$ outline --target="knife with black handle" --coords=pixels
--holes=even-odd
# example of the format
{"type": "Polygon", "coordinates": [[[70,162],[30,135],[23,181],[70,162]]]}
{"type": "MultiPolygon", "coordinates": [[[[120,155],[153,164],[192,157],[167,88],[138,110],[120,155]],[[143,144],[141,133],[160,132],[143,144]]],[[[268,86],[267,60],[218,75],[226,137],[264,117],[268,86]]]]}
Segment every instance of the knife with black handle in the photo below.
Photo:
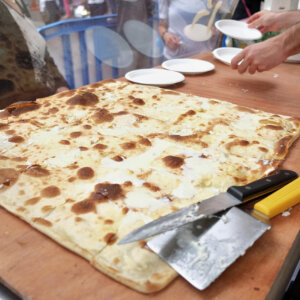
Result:
{"type": "Polygon", "coordinates": [[[212,215],[232,207],[249,201],[257,198],[263,195],[266,195],[282,187],[298,177],[296,172],[289,170],[279,170],[274,174],[263,178],[243,186],[230,186],[227,191],[202,201],[176,211],[153,221],[141,227],[124,237],[118,244],[124,244],[144,239],[165,232],[196,220],[200,218],[212,215]]]}

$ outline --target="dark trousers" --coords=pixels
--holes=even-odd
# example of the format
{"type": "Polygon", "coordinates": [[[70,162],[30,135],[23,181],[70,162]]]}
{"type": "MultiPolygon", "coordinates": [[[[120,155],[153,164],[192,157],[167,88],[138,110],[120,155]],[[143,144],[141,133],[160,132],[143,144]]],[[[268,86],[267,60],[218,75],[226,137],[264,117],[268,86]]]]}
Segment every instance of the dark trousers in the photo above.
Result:
{"type": "Polygon", "coordinates": [[[90,15],[91,17],[105,14],[107,11],[107,6],[106,2],[102,3],[89,4],[90,15]]]}
{"type": "Polygon", "coordinates": [[[47,1],[45,4],[45,10],[42,14],[42,18],[46,25],[47,24],[52,23],[58,21],[60,18],[60,10],[55,1],[47,1]]]}

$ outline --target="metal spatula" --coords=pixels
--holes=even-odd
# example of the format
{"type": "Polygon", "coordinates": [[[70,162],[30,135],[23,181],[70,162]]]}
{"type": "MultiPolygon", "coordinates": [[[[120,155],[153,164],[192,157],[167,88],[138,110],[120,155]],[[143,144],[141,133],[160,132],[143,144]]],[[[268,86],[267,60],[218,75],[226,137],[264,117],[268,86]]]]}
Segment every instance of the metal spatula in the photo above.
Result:
{"type": "Polygon", "coordinates": [[[300,202],[300,177],[255,205],[253,210],[250,214],[242,210],[235,207],[231,208],[228,212],[219,216],[208,219],[196,221],[159,235],[147,243],[148,247],[156,253],[172,267],[183,277],[198,289],[202,290],[209,286],[217,277],[252,245],[263,233],[271,227],[268,223],[268,218],[273,216],[300,202]]]}

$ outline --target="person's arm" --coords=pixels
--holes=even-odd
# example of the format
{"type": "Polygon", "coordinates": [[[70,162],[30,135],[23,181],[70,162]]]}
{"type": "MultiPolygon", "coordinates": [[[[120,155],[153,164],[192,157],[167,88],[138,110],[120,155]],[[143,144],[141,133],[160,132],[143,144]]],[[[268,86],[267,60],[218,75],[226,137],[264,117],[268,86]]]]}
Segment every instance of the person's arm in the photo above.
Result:
{"type": "Polygon", "coordinates": [[[279,31],[290,27],[300,22],[300,10],[291,11],[277,12],[268,11],[264,10],[256,13],[250,17],[247,21],[249,28],[255,28],[259,30],[263,33],[273,31],[279,31]]]}
{"type": "Polygon", "coordinates": [[[168,24],[166,20],[162,20],[161,18],[159,25],[159,27],[158,29],[159,33],[167,47],[171,49],[171,50],[175,50],[179,47],[180,43],[178,36],[169,32],[168,31],[168,24]]]}
{"type": "Polygon", "coordinates": [[[166,46],[172,50],[176,50],[179,46],[179,40],[178,36],[169,32],[168,31],[168,15],[169,5],[167,0],[159,0],[159,15],[160,21],[158,29],[158,31],[160,35],[166,46]]]}
{"type": "Polygon", "coordinates": [[[268,70],[276,66],[285,61],[288,56],[300,53],[300,22],[285,31],[279,35],[262,42],[248,46],[241,52],[232,59],[231,63],[232,69],[238,69],[238,72],[242,74],[248,70],[249,74],[254,74],[256,71],[261,72],[268,70]]]}

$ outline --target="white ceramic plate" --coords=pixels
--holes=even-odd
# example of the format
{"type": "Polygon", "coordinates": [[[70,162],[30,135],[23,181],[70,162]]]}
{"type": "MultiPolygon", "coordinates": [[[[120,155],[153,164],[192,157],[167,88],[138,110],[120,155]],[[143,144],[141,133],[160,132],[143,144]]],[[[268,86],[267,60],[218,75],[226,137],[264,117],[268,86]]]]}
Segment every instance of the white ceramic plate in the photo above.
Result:
{"type": "Polygon", "coordinates": [[[212,31],[211,30],[207,31],[207,26],[206,26],[202,24],[193,24],[195,25],[190,24],[184,27],[184,35],[188,38],[194,41],[200,42],[201,41],[205,41],[210,39],[212,35],[212,31]]]}
{"type": "Polygon", "coordinates": [[[230,20],[224,19],[225,20],[220,20],[215,23],[216,28],[221,32],[226,35],[233,38],[246,41],[255,40],[262,38],[262,34],[259,30],[252,28],[248,28],[248,25],[244,22],[234,20],[230,20]]]}
{"type": "Polygon", "coordinates": [[[286,62],[293,63],[300,63],[300,53],[295,55],[289,56],[286,60],[286,62]]]}
{"type": "Polygon", "coordinates": [[[162,63],[162,67],[166,69],[178,72],[185,74],[198,74],[210,71],[214,69],[216,67],[211,63],[203,60],[197,59],[172,59],[166,61],[162,63]]]}
{"type": "Polygon", "coordinates": [[[222,47],[216,49],[212,52],[214,57],[224,63],[230,66],[232,58],[244,49],[239,48],[229,47],[222,47]]]}
{"type": "Polygon", "coordinates": [[[183,81],[186,78],[180,73],[168,70],[160,69],[137,69],[139,70],[134,70],[129,72],[125,74],[125,78],[130,81],[133,82],[141,84],[158,86],[163,87],[161,86],[166,86],[178,83],[183,81]]]}

